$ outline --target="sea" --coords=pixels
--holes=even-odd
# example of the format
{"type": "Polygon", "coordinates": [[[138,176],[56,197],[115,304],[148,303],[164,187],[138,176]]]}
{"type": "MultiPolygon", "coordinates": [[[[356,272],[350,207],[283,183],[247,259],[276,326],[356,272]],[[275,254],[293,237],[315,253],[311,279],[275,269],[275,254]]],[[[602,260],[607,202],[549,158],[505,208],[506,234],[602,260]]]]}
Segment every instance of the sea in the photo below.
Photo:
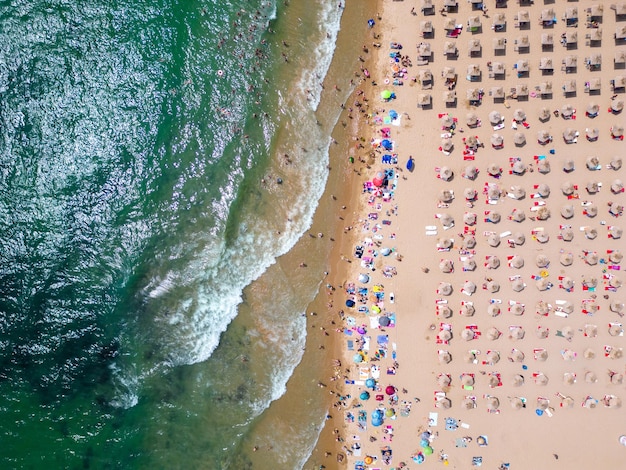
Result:
{"type": "Polygon", "coordinates": [[[306,311],[323,281],[327,244],[308,260],[306,271],[288,262],[291,251],[306,237],[329,178],[332,137],[357,64],[354,42],[367,33],[366,14],[356,5],[350,19],[338,0],[2,0],[0,8],[0,468],[189,469],[303,468],[315,445],[327,411],[310,370],[301,371],[307,342],[306,311]],[[290,393],[289,381],[298,383],[285,409],[281,404],[290,393]]]}

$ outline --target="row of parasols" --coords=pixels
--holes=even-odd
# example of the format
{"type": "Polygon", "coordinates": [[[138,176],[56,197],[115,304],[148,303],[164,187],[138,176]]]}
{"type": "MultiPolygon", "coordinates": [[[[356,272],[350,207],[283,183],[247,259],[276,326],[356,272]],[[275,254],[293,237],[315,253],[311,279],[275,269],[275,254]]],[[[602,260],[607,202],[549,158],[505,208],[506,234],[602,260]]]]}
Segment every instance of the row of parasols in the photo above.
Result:
{"type": "MultiPolygon", "coordinates": [[[[551,313],[559,313],[566,316],[574,312],[574,305],[571,301],[557,300],[554,306],[545,300],[539,300],[535,306],[535,314],[539,316],[547,316],[551,313]]],[[[518,316],[523,315],[526,310],[526,305],[518,301],[510,300],[508,310],[512,314],[518,316]]],[[[464,317],[474,317],[476,309],[473,303],[465,301],[461,302],[460,315],[464,317]]],[[[439,303],[437,306],[437,315],[444,318],[450,318],[453,314],[452,308],[446,303],[439,303]]],[[[622,323],[617,322],[611,322],[608,326],[608,331],[611,336],[623,336],[623,331],[622,323]]],[[[624,302],[617,299],[612,299],[609,304],[609,310],[620,315],[624,312],[624,302]]],[[[501,314],[503,308],[500,303],[490,302],[487,308],[487,314],[492,317],[496,317],[501,314]]],[[[596,337],[598,333],[598,326],[591,324],[585,325],[584,335],[590,337],[596,337]]],[[[584,300],[581,304],[581,309],[594,312],[599,309],[599,305],[584,300]]]]}
{"type": "MultiPolygon", "coordinates": [[[[499,351],[495,350],[489,350],[486,355],[485,360],[479,361],[480,351],[471,349],[463,355],[463,362],[468,364],[495,365],[501,360],[501,355],[499,351]]],[[[517,348],[512,348],[507,357],[508,361],[514,363],[523,363],[527,360],[524,352],[517,348]]],[[[623,383],[625,377],[622,373],[609,369],[607,372],[607,378],[610,383],[618,385],[623,383]]],[[[621,359],[623,356],[623,349],[605,346],[604,351],[605,356],[610,359],[621,359]]],[[[449,351],[441,349],[437,351],[438,358],[438,362],[443,365],[449,364],[453,359],[452,355],[449,351]]],[[[533,356],[536,361],[543,362],[548,359],[548,354],[545,348],[533,348],[533,356]]],[[[569,362],[577,360],[578,355],[576,352],[570,349],[562,349],[559,353],[564,360],[569,362]]],[[[577,374],[572,372],[568,372],[564,374],[564,381],[568,384],[574,384],[577,379],[577,374]]],[[[588,348],[583,353],[584,359],[594,359],[596,356],[594,349],[588,348]]],[[[586,374],[586,381],[590,383],[594,383],[598,381],[597,375],[591,371],[586,374]]],[[[597,330],[597,326],[593,325],[586,325],[585,330],[597,330]]],[[[519,386],[524,384],[523,377],[521,381],[515,381],[513,385],[519,386]]]]}
{"type": "MultiPolygon", "coordinates": [[[[600,403],[609,408],[620,408],[622,404],[621,399],[613,394],[606,394],[600,401],[587,394],[581,401],[581,406],[590,409],[596,408],[600,403]]],[[[501,403],[498,397],[491,395],[485,395],[486,410],[493,413],[500,412],[501,403]]],[[[510,406],[517,411],[528,407],[527,399],[524,397],[515,396],[508,398],[510,406]]],[[[536,412],[540,417],[547,410],[551,408],[549,398],[538,396],[536,402],[536,412]]],[[[461,408],[468,410],[477,408],[477,401],[475,396],[470,395],[465,397],[461,402],[461,408]]],[[[435,404],[436,408],[449,409],[453,406],[450,398],[440,395],[435,400],[435,404]]],[[[571,396],[566,396],[561,394],[557,394],[560,399],[559,408],[573,408],[576,402],[571,396]]]]}

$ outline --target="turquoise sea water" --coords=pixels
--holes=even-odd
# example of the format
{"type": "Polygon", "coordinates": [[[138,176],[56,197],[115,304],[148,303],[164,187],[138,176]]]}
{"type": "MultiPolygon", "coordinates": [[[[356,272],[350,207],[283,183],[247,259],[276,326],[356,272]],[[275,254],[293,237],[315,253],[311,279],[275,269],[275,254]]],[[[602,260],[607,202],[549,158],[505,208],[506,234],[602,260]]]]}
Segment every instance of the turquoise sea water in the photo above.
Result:
{"type": "MultiPolygon", "coordinates": [[[[245,303],[242,290],[292,247],[309,224],[327,178],[329,133],[339,111],[320,116],[321,85],[331,61],[342,11],[334,2],[192,1],[5,1],[0,8],[0,376],[0,463],[5,468],[246,468],[249,464],[239,449],[260,414],[283,393],[287,379],[299,361],[305,337],[303,310],[316,291],[318,279],[276,279],[283,288],[271,293],[272,308],[247,307],[250,321],[230,324],[245,303]]],[[[293,449],[283,468],[298,466],[312,444],[303,438],[301,448],[293,449]]]]}

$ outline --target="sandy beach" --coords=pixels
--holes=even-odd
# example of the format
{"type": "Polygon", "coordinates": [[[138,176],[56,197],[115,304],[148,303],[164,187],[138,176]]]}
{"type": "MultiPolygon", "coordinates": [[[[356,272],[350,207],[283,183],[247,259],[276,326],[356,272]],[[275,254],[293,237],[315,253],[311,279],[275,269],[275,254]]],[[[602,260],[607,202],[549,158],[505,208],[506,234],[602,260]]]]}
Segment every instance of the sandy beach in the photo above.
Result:
{"type": "Polygon", "coordinates": [[[350,157],[355,177],[351,195],[340,194],[337,212],[344,230],[337,238],[326,289],[330,299],[322,332],[334,341],[333,377],[319,385],[331,398],[329,418],[315,454],[325,468],[438,468],[585,468],[593,465],[618,466],[626,450],[619,440],[623,433],[624,363],[622,242],[624,192],[622,181],[624,78],[623,4],[560,1],[534,4],[464,2],[445,11],[417,2],[385,2],[371,25],[371,44],[364,45],[362,83],[346,106],[346,113],[367,127],[356,126],[350,157]]]}

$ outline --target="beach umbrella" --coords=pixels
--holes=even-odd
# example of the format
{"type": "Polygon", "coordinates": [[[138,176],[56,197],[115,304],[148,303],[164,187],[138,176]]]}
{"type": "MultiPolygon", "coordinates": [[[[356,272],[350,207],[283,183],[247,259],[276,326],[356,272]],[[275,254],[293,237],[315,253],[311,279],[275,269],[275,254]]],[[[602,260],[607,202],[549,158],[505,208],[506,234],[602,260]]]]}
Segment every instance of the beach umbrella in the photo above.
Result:
{"type": "MultiPolygon", "coordinates": [[[[566,340],[570,341],[573,339],[574,335],[574,331],[572,327],[570,326],[566,326],[561,329],[561,334],[566,340]]],[[[573,287],[573,280],[571,284],[573,287]]]]}
{"type": "Polygon", "coordinates": [[[491,327],[487,330],[486,335],[486,337],[490,340],[496,340],[501,336],[501,332],[496,328],[495,327],[491,327]]]}
{"type": "Polygon", "coordinates": [[[491,304],[487,307],[487,311],[490,316],[494,317],[500,315],[501,311],[500,307],[496,304],[491,304]]]}
{"type": "Polygon", "coordinates": [[[573,262],[574,259],[572,253],[562,253],[560,256],[560,263],[564,266],[570,266],[573,262]]]}
{"type": "Polygon", "coordinates": [[[586,128],[586,138],[590,141],[596,141],[598,138],[600,133],[598,128],[586,128]]]}
{"type": "Polygon", "coordinates": [[[498,165],[494,163],[493,163],[488,166],[487,170],[488,174],[495,177],[499,177],[502,173],[502,168],[498,165]]]}
{"type": "Polygon", "coordinates": [[[592,218],[598,215],[598,210],[597,206],[592,203],[588,205],[585,208],[584,212],[586,216],[592,218]]]}
{"type": "Polygon", "coordinates": [[[624,209],[623,205],[616,203],[611,203],[609,206],[609,213],[617,217],[618,216],[622,213],[624,209]]]}
{"type": "Polygon", "coordinates": [[[612,347],[608,355],[609,358],[612,359],[621,359],[623,356],[623,352],[622,348],[618,348],[612,347]]]}
{"type": "Polygon", "coordinates": [[[444,128],[448,128],[448,129],[454,126],[455,124],[453,117],[448,114],[443,115],[440,120],[441,122],[441,126],[444,128]]]}
{"type": "Polygon", "coordinates": [[[520,340],[524,338],[525,334],[525,330],[521,327],[514,327],[510,329],[509,338],[513,340],[520,340]]]}
{"type": "Polygon", "coordinates": [[[545,268],[549,265],[549,261],[548,257],[544,254],[538,254],[536,258],[536,263],[537,267],[541,268],[545,268]]]}
{"type": "Polygon", "coordinates": [[[467,147],[476,150],[479,144],[478,138],[474,135],[471,135],[465,139],[464,140],[465,143],[467,147]]]}
{"type": "Polygon", "coordinates": [[[542,348],[535,354],[535,359],[539,361],[544,362],[546,361],[548,357],[548,351],[542,348]]]}
{"type": "Polygon", "coordinates": [[[574,215],[574,209],[573,205],[569,204],[565,204],[567,205],[562,206],[560,213],[563,218],[568,219],[572,218],[574,215]]]}
{"type": "Polygon", "coordinates": [[[551,287],[551,285],[549,281],[548,280],[544,278],[541,278],[536,281],[536,288],[540,291],[544,291],[551,287]]]}
{"type": "Polygon", "coordinates": [[[561,189],[564,195],[568,196],[573,194],[576,188],[574,184],[569,181],[567,181],[562,184],[561,189]]]}
{"type": "Polygon", "coordinates": [[[569,290],[573,288],[574,286],[574,281],[568,276],[564,276],[561,282],[562,287],[567,290],[569,290]]]}
{"type": "Polygon", "coordinates": [[[488,185],[487,194],[488,199],[490,202],[493,201],[498,201],[502,193],[501,189],[498,185],[492,184],[494,185],[488,185]]]}
{"type": "Polygon", "coordinates": [[[370,395],[368,391],[362,391],[359,397],[362,400],[368,400],[370,397],[370,395]]]}
{"type": "Polygon", "coordinates": [[[396,388],[394,387],[395,386],[389,385],[385,388],[385,393],[388,395],[394,395],[396,392],[396,388]]]}
{"type": "Polygon", "coordinates": [[[371,378],[369,378],[365,381],[365,385],[366,387],[374,389],[376,385],[376,383],[375,379],[371,378]]]}
{"type": "Polygon", "coordinates": [[[447,295],[445,296],[451,295],[451,294],[453,290],[451,283],[441,282],[438,287],[437,292],[442,295],[447,295]]]}
{"type": "Polygon", "coordinates": [[[488,382],[489,380],[489,386],[492,388],[499,386],[501,382],[500,383],[500,379],[496,376],[497,375],[491,374],[489,376],[488,382]]]}
{"type": "Polygon", "coordinates": [[[595,156],[591,156],[586,159],[586,165],[588,169],[593,171],[601,168],[599,159],[595,156]]]}
{"type": "Polygon", "coordinates": [[[464,177],[470,180],[474,180],[478,176],[479,172],[478,168],[474,165],[468,165],[465,170],[463,174],[464,177]]]}
{"type": "Polygon", "coordinates": [[[461,315],[469,317],[471,317],[474,315],[475,311],[473,304],[469,303],[464,303],[461,308],[461,315]]]}
{"type": "Polygon", "coordinates": [[[550,311],[550,306],[547,302],[543,300],[539,300],[536,304],[535,310],[536,314],[544,316],[548,315],[550,311]]]}
{"type": "Polygon", "coordinates": [[[536,330],[536,334],[537,338],[541,339],[545,339],[546,338],[549,336],[549,329],[545,327],[539,326],[538,326],[536,330]]]}
{"type": "MultiPolygon", "coordinates": [[[[574,160],[570,159],[566,159],[563,165],[563,170],[564,172],[569,173],[575,170],[575,164],[574,160]]],[[[573,191],[574,187],[573,189],[572,187],[572,193],[573,191]]]]}
{"type": "Polygon", "coordinates": [[[381,98],[384,100],[388,100],[391,98],[392,94],[390,90],[383,90],[381,93],[381,98]]]}
{"type": "Polygon", "coordinates": [[[617,288],[621,287],[622,283],[621,278],[620,278],[617,276],[614,275],[610,277],[609,282],[609,286],[616,288],[617,288]]]}
{"type": "Polygon", "coordinates": [[[508,357],[508,359],[512,362],[523,362],[525,358],[525,356],[522,351],[519,350],[515,348],[514,347],[508,357]]]}
{"type": "Polygon", "coordinates": [[[476,361],[476,354],[472,351],[468,351],[464,356],[464,361],[467,363],[472,363],[476,361]]]}
{"type": "Polygon", "coordinates": [[[488,269],[497,269],[500,265],[500,261],[498,257],[494,255],[490,255],[486,258],[486,262],[485,264],[488,269]]]}
{"type": "Polygon", "coordinates": [[[461,335],[462,339],[466,340],[464,341],[469,341],[474,339],[476,336],[475,332],[471,329],[465,328],[467,329],[462,330],[461,335]]]}
{"type": "Polygon", "coordinates": [[[622,168],[622,158],[618,156],[614,156],[611,161],[610,164],[611,168],[616,171],[622,168]]]}
{"type": "Polygon", "coordinates": [[[591,338],[597,337],[598,329],[597,325],[591,324],[586,324],[584,328],[584,335],[591,338]]]}
{"type": "Polygon", "coordinates": [[[576,374],[571,372],[567,372],[563,374],[563,382],[568,385],[571,385],[575,383],[576,381],[576,374]]]}
{"type": "Polygon", "coordinates": [[[572,104],[566,104],[562,106],[561,110],[561,114],[564,118],[568,118],[572,116],[575,112],[576,111],[572,104]]]}
{"type": "Polygon", "coordinates": [[[545,122],[549,120],[551,116],[551,112],[549,108],[545,107],[544,107],[540,110],[539,115],[539,119],[541,122],[545,122]]]}
{"type": "Polygon", "coordinates": [[[448,398],[444,398],[437,400],[436,405],[438,408],[449,409],[451,406],[451,400],[448,398]]]}
{"type": "Polygon", "coordinates": [[[501,218],[501,216],[499,212],[495,211],[489,211],[486,215],[486,220],[487,222],[496,223],[500,222],[501,218]]]}
{"type": "Polygon", "coordinates": [[[486,283],[486,287],[488,292],[493,293],[498,292],[500,289],[500,284],[496,281],[491,280],[486,283]]]}
{"type": "Polygon", "coordinates": [[[499,407],[500,403],[498,398],[493,396],[489,396],[487,399],[487,409],[490,411],[497,411],[498,407],[499,407]]]}
{"type": "Polygon", "coordinates": [[[518,303],[514,303],[510,308],[510,312],[514,315],[518,316],[523,315],[524,311],[525,313],[525,308],[524,304],[518,303]]]}
{"type": "Polygon", "coordinates": [[[498,351],[490,350],[487,354],[487,362],[492,365],[497,364],[500,360],[500,355],[498,351]]]}
{"type": "Polygon", "coordinates": [[[466,397],[467,398],[463,399],[461,405],[463,409],[470,410],[476,408],[476,402],[472,398],[466,397]]]}
{"type": "Polygon", "coordinates": [[[373,179],[372,180],[372,184],[377,187],[381,187],[384,183],[385,178],[382,172],[377,172],[377,173],[373,179]]]}
{"type": "Polygon", "coordinates": [[[604,401],[605,405],[609,408],[620,408],[622,403],[620,398],[617,397],[613,395],[612,394],[609,398],[604,401]]]}
{"type": "Polygon", "coordinates": [[[463,387],[470,387],[474,385],[475,383],[474,375],[465,373],[461,375],[461,383],[463,387]]]}
{"type": "MultiPolygon", "coordinates": [[[[515,244],[515,245],[520,246],[524,244],[525,242],[525,235],[521,232],[515,232],[513,235],[512,239],[515,244]]],[[[523,211],[518,211],[522,214],[524,214],[523,211]]],[[[525,218],[525,214],[524,217],[522,218],[525,218]]]]}
{"type": "Polygon", "coordinates": [[[624,106],[624,101],[621,99],[614,98],[611,102],[611,110],[614,114],[618,114],[619,113],[623,110],[624,106]]]}
{"type": "Polygon", "coordinates": [[[598,283],[598,279],[595,277],[590,277],[586,274],[583,278],[582,282],[583,286],[587,287],[588,288],[593,288],[597,287],[598,283]]]}
{"type": "Polygon", "coordinates": [[[578,133],[575,129],[569,128],[567,128],[563,133],[563,138],[566,143],[572,143],[577,137],[578,133]]]}
{"type": "Polygon", "coordinates": [[[624,192],[624,186],[623,182],[619,179],[616,179],[612,182],[611,187],[611,193],[612,191],[615,195],[616,194],[624,192]]]}
{"type": "Polygon", "coordinates": [[[450,139],[443,139],[441,142],[441,147],[444,152],[450,152],[453,148],[454,145],[452,140],[450,139]]]}
{"type": "Polygon", "coordinates": [[[523,110],[518,108],[518,109],[515,110],[513,114],[513,119],[519,123],[520,122],[522,122],[526,120],[526,114],[523,110]]]}
{"type": "Polygon", "coordinates": [[[439,340],[440,340],[443,342],[447,342],[451,340],[452,338],[452,332],[451,334],[450,330],[444,329],[440,331],[439,330],[438,336],[439,340]]]}
{"type": "Polygon", "coordinates": [[[453,313],[452,309],[449,306],[445,305],[447,306],[439,307],[438,308],[438,314],[444,318],[449,318],[451,317],[453,313]]]}
{"type": "Polygon", "coordinates": [[[623,137],[624,133],[624,126],[620,125],[615,125],[611,127],[611,135],[615,138],[619,138],[623,137]]]}
{"type": "Polygon", "coordinates": [[[596,383],[598,379],[596,374],[594,372],[590,371],[589,371],[585,373],[585,382],[590,383],[596,383]]]}
{"type": "Polygon", "coordinates": [[[453,272],[454,268],[453,263],[450,259],[445,259],[440,262],[439,267],[441,271],[445,273],[449,273],[453,272]]]}
{"type": "Polygon", "coordinates": [[[454,200],[454,194],[453,190],[445,189],[440,191],[439,195],[439,199],[441,202],[448,203],[454,200]]]}
{"type": "Polygon", "coordinates": [[[509,263],[510,267],[512,267],[518,269],[522,268],[524,265],[524,258],[518,255],[515,255],[510,259],[509,263]]]}
{"type": "Polygon", "coordinates": [[[588,252],[584,257],[585,262],[590,265],[596,265],[598,262],[598,256],[596,252],[588,252]]]}
{"type": "Polygon", "coordinates": [[[389,317],[385,316],[381,316],[378,320],[380,326],[382,327],[386,327],[390,325],[391,321],[389,317]]]}
{"type": "Polygon", "coordinates": [[[539,231],[534,234],[535,239],[540,243],[546,243],[549,241],[549,237],[548,233],[543,230],[539,231]]]}
{"type": "Polygon", "coordinates": [[[369,282],[370,280],[370,279],[369,275],[362,273],[361,273],[358,278],[359,282],[364,283],[364,284],[369,282]]]}
{"type": "Polygon", "coordinates": [[[513,141],[516,146],[522,146],[526,144],[526,138],[525,134],[521,132],[514,133],[514,137],[513,141]]]}
{"type": "Polygon", "coordinates": [[[501,240],[499,235],[495,234],[490,234],[487,239],[487,243],[492,247],[497,247],[500,243],[501,240]]]}
{"type": "Polygon", "coordinates": [[[551,215],[550,211],[547,207],[543,206],[545,207],[540,207],[538,211],[536,213],[536,219],[539,220],[547,220],[550,216],[551,215]]]}
{"type": "Polygon", "coordinates": [[[471,295],[472,294],[476,291],[476,285],[474,282],[470,281],[465,281],[462,288],[464,292],[465,292],[471,295]]]}
{"type": "Polygon", "coordinates": [[[355,306],[355,302],[353,300],[349,299],[347,301],[346,299],[345,305],[349,308],[353,308],[355,306]]]}
{"type": "Polygon", "coordinates": [[[478,121],[478,117],[475,112],[471,112],[467,114],[466,118],[466,122],[467,126],[472,127],[473,127],[477,126],[479,119],[478,121]]]}
{"type": "Polygon", "coordinates": [[[524,282],[523,282],[521,278],[516,278],[511,282],[511,286],[514,292],[521,292],[526,286],[524,282]]]}
{"type": "Polygon", "coordinates": [[[440,222],[443,227],[449,227],[454,225],[454,219],[450,214],[446,213],[445,213],[440,216],[440,222]]]}
{"type": "Polygon", "coordinates": [[[522,175],[526,172],[527,168],[527,167],[524,163],[519,160],[518,160],[516,161],[515,161],[512,167],[512,173],[516,175],[522,175]]]}
{"type": "Polygon", "coordinates": [[[519,200],[524,198],[526,194],[526,192],[523,187],[517,185],[511,187],[511,190],[509,194],[515,199],[519,200]]]}
{"type": "Polygon", "coordinates": [[[538,172],[542,174],[546,174],[550,172],[551,170],[550,162],[547,159],[543,158],[545,159],[540,159],[537,165],[538,172]]]}
{"type": "Polygon", "coordinates": [[[519,374],[515,374],[512,381],[513,386],[517,386],[518,387],[523,385],[525,381],[524,376],[523,376],[519,374]]]}
{"type": "Polygon", "coordinates": [[[469,258],[463,261],[463,270],[466,271],[474,271],[476,268],[476,263],[474,259],[470,258],[469,258]]]}
{"type": "Polygon", "coordinates": [[[562,228],[560,234],[562,240],[568,242],[573,240],[574,235],[574,231],[570,228],[562,228]]]}
{"type": "Polygon", "coordinates": [[[540,183],[536,188],[537,193],[543,198],[547,198],[550,194],[550,188],[547,184],[543,183],[540,183]]]}
{"type": "Polygon", "coordinates": [[[584,231],[585,237],[588,239],[592,240],[596,238],[598,234],[597,230],[594,228],[590,227],[586,227],[584,231]]]}
{"type": "Polygon", "coordinates": [[[592,102],[590,103],[589,103],[586,110],[586,114],[590,117],[596,117],[599,112],[599,105],[596,103],[592,102]]]}
{"type": "Polygon", "coordinates": [[[466,236],[463,240],[463,247],[466,249],[473,249],[476,245],[476,240],[474,236],[466,236]]]}
{"type": "Polygon", "coordinates": [[[620,314],[624,311],[624,303],[620,300],[612,300],[609,307],[612,312],[620,314]]]}
{"type": "Polygon", "coordinates": [[[355,354],[353,357],[353,361],[356,363],[361,363],[363,360],[363,356],[360,354],[355,354]]]}
{"type": "Polygon", "coordinates": [[[567,301],[561,305],[560,308],[563,312],[569,314],[573,313],[574,307],[574,306],[571,302],[567,301]]]}
{"type": "Polygon", "coordinates": [[[547,376],[544,374],[542,373],[538,373],[534,376],[534,380],[535,384],[543,386],[547,385],[549,380],[547,376]]]}
{"type": "Polygon", "coordinates": [[[489,113],[489,120],[491,124],[496,125],[501,123],[503,119],[501,114],[498,111],[494,110],[489,113]]]}
{"type": "Polygon", "coordinates": [[[514,409],[518,410],[524,408],[524,403],[521,398],[517,397],[511,397],[509,400],[512,407],[514,409]]]}
{"type": "Polygon", "coordinates": [[[477,216],[475,213],[466,212],[463,216],[463,220],[464,224],[471,226],[475,225],[477,220],[477,216]]]}
{"type": "Polygon", "coordinates": [[[618,264],[622,261],[623,257],[623,255],[620,250],[612,250],[609,254],[609,260],[613,263],[618,264]]]}
{"type": "Polygon", "coordinates": [[[465,188],[464,192],[464,196],[466,200],[470,201],[474,201],[477,197],[477,191],[473,188],[465,188]]]}
{"type": "Polygon", "coordinates": [[[619,324],[611,324],[608,331],[611,336],[619,336],[623,335],[624,329],[623,331],[623,327],[619,324]]]}
{"type": "Polygon", "coordinates": [[[385,417],[391,418],[391,417],[395,416],[395,410],[392,408],[390,408],[385,411],[385,417]]]}
{"type": "Polygon", "coordinates": [[[623,374],[614,372],[610,372],[609,374],[610,378],[610,382],[613,384],[619,385],[623,383],[624,378],[623,374]]]}
{"type": "Polygon", "coordinates": [[[549,131],[545,130],[540,130],[537,135],[537,139],[539,144],[544,145],[548,143],[552,140],[552,136],[550,135],[549,131]]]}
{"type": "Polygon", "coordinates": [[[515,208],[511,213],[509,216],[509,219],[515,222],[519,223],[523,222],[526,218],[525,212],[523,210],[519,210],[515,208]]]}
{"type": "Polygon", "coordinates": [[[444,166],[440,168],[439,174],[441,179],[445,181],[447,181],[451,180],[453,176],[453,171],[448,167],[444,166]]]}
{"type": "Polygon", "coordinates": [[[451,362],[452,358],[452,357],[448,351],[440,351],[438,355],[438,359],[441,364],[447,364],[451,362]]]}
{"type": "Polygon", "coordinates": [[[537,409],[540,410],[545,411],[549,406],[549,400],[546,398],[542,397],[538,397],[537,400],[537,409]]]}
{"type": "Polygon", "coordinates": [[[504,139],[502,135],[498,134],[493,134],[490,140],[491,143],[494,148],[502,147],[504,143],[504,139]]]}
{"type": "Polygon", "coordinates": [[[437,247],[441,249],[446,249],[446,250],[451,248],[453,244],[452,240],[448,238],[440,238],[437,243],[437,247]]]}

